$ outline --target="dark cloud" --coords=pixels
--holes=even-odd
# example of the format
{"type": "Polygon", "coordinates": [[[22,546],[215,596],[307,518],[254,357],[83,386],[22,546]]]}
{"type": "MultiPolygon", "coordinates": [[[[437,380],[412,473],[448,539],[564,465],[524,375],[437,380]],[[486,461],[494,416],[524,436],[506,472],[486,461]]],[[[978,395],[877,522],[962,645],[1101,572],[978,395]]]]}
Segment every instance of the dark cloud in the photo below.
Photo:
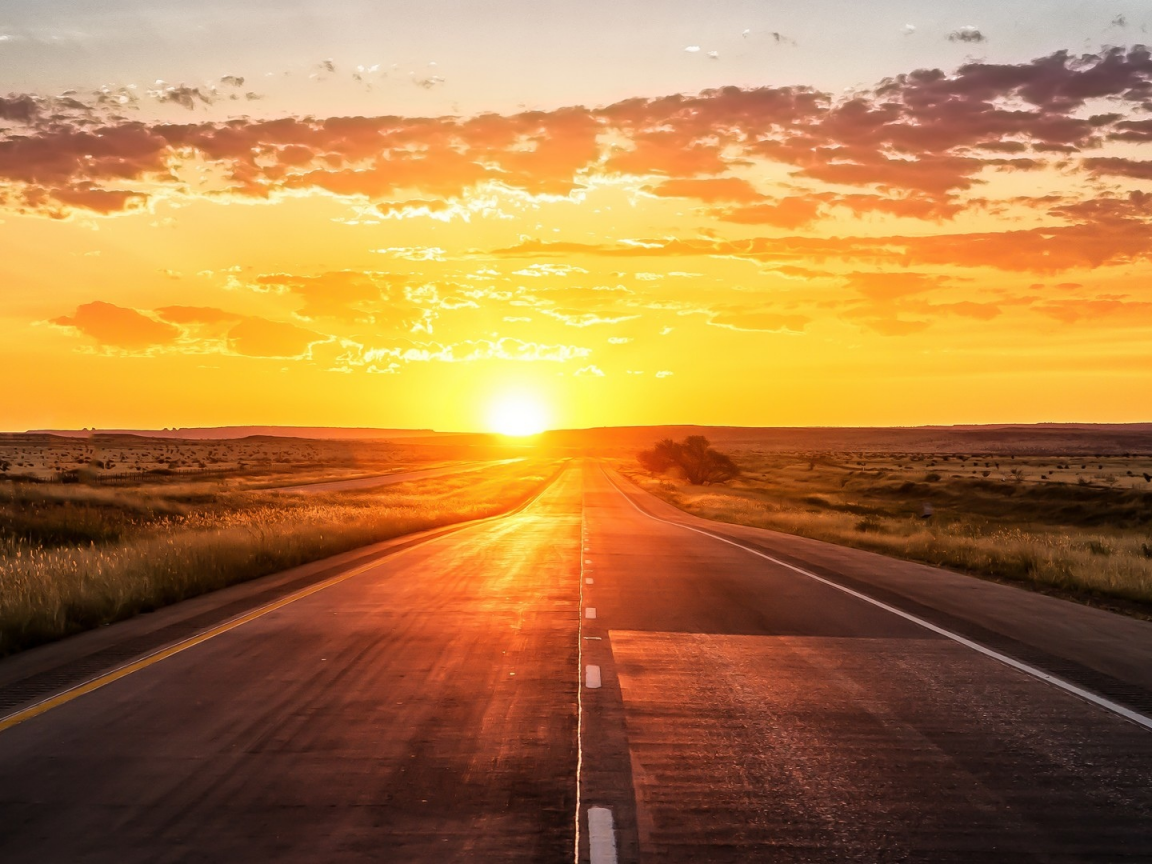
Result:
{"type": "Polygon", "coordinates": [[[1083,163],[1085,168],[1093,174],[1118,176],[1144,180],[1152,180],[1152,160],[1137,160],[1115,157],[1085,159],[1083,163]]]}
{"type": "Polygon", "coordinates": [[[28,94],[11,94],[6,97],[0,95],[0,120],[26,124],[31,124],[41,116],[40,106],[37,99],[28,94]]]}
{"type": "Polygon", "coordinates": [[[211,105],[216,101],[217,95],[214,90],[183,85],[165,87],[147,92],[160,103],[174,103],[191,111],[199,105],[211,105]]]}
{"type": "Polygon", "coordinates": [[[976,27],[969,25],[950,32],[948,36],[949,41],[969,43],[982,43],[986,41],[986,36],[976,27]]]}

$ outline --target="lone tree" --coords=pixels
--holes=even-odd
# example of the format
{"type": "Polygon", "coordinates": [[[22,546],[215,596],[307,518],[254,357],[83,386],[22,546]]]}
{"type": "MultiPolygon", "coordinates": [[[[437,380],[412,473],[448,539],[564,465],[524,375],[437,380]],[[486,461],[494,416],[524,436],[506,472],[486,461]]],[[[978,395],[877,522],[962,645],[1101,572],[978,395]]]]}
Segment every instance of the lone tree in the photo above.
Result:
{"type": "Polygon", "coordinates": [[[663,473],[676,467],[692,485],[708,485],[733,479],[740,473],[738,467],[729,456],[712,448],[704,436],[687,436],[682,442],[676,442],[671,439],[661,439],[652,449],[640,452],[636,457],[643,468],[653,474],[663,473]]]}

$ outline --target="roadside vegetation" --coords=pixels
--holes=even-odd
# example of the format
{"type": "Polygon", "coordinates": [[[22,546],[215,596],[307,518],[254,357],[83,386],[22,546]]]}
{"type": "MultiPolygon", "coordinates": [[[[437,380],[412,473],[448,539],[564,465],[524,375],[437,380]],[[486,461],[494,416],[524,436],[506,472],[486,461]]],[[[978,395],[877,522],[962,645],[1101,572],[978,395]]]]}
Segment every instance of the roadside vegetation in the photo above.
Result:
{"type": "Polygon", "coordinates": [[[705,518],[783,531],[1012,582],[1147,617],[1152,612],[1152,457],[1128,455],[1053,457],[964,454],[768,453],[748,449],[730,454],[742,473],[722,486],[692,485],[675,467],[664,472],[646,470],[643,461],[621,460],[619,468],[643,488],[686,511],[705,518]]]}
{"type": "Polygon", "coordinates": [[[707,438],[699,434],[685,437],[680,443],[670,439],[662,439],[650,450],[640,452],[637,458],[642,467],[651,473],[665,473],[674,469],[693,485],[707,485],[726,482],[738,476],[740,470],[729,456],[712,448],[707,438]]]}
{"type": "Polygon", "coordinates": [[[404,534],[499,514],[524,502],[541,489],[559,466],[558,461],[527,461],[378,488],[303,496],[229,487],[224,481],[109,488],[76,484],[0,483],[0,655],[118,620],[223,587],[404,534]]]}

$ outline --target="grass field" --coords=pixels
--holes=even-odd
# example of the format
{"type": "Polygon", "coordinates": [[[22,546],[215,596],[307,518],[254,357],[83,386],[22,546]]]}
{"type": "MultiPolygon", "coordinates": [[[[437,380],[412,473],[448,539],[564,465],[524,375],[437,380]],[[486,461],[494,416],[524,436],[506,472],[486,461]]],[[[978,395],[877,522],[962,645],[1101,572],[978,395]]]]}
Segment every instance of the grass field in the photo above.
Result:
{"type": "Polygon", "coordinates": [[[0,655],[124,618],[202,593],[403,534],[497,514],[518,505],[540,490],[559,465],[556,461],[528,460],[469,473],[432,478],[373,489],[301,496],[231,487],[224,481],[109,488],[72,484],[12,483],[0,485],[0,655]]]}
{"type": "Polygon", "coordinates": [[[752,450],[730,451],[743,470],[742,477],[723,486],[693,487],[673,478],[648,476],[632,460],[618,460],[618,467],[642,487],[687,512],[707,518],[788,532],[1021,584],[1147,617],[1152,611],[1152,480],[1152,456],[1057,457],[997,456],[966,454],[768,453],[752,450]]]}

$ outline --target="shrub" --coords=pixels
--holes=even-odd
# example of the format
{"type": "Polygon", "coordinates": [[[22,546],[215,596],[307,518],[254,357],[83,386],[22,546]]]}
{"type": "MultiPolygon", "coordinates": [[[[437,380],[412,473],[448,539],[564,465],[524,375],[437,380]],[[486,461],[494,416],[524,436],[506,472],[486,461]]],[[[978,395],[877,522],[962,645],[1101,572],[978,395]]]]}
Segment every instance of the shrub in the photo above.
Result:
{"type": "Polygon", "coordinates": [[[710,443],[704,436],[688,436],[681,442],[665,439],[661,440],[651,449],[637,454],[637,460],[643,468],[651,473],[662,473],[674,467],[678,468],[691,485],[708,485],[727,481],[739,475],[739,468],[728,455],[711,448],[710,443]]]}

